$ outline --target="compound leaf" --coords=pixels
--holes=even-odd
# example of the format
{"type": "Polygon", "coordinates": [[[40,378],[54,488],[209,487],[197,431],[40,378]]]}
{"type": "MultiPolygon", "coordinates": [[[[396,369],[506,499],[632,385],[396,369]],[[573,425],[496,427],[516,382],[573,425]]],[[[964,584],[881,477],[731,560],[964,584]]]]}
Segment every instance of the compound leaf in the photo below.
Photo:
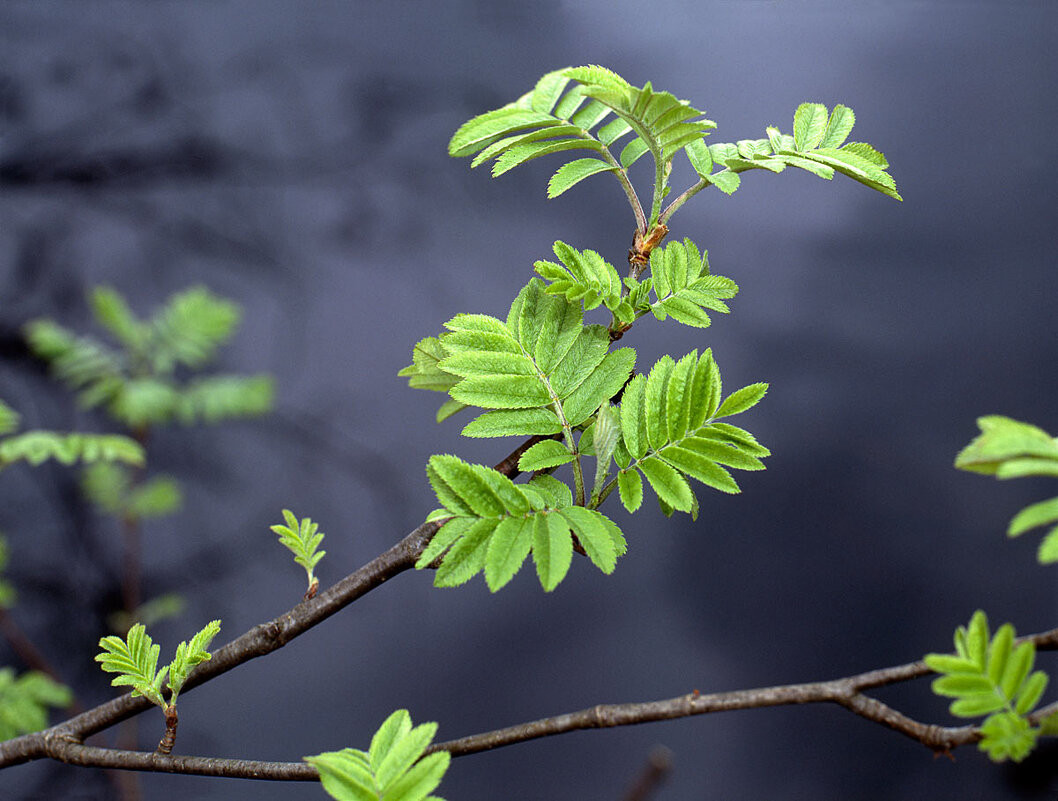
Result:
{"type": "Polygon", "coordinates": [[[996,762],[1009,758],[1020,761],[1032,750],[1040,731],[1026,718],[1039,703],[1049,679],[1043,671],[1033,671],[1035,645],[1027,640],[1015,645],[1015,633],[1011,624],[1004,624],[990,638],[986,615],[978,609],[967,626],[958,628],[955,634],[956,655],[928,654],[925,658],[926,664],[941,675],[931,684],[936,694],[955,699],[950,706],[951,713],[960,717],[988,716],[980,726],[983,736],[979,746],[996,762]]]}
{"type": "Polygon", "coordinates": [[[591,557],[591,547],[598,558],[591,559],[606,572],[612,570],[616,556],[623,552],[623,534],[598,512],[572,506],[572,494],[567,486],[550,476],[537,476],[527,484],[515,484],[509,478],[485,466],[468,464],[453,456],[432,456],[427,470],[439,500],[445,508],[432,518],[449,517],[416,563],[417,570],[429,567],[438,559],[442,559],[434,579],[435,586],[453,586],[463,583],[484,569],[490,589],[496,591],[512,578],[531,552],[537,564],[537,573],[545,590],[552,590],[568,571],[572,527],[591,557]],[[587,526],[591,528],[582,538],[577,526],[587,526]],[[603,536],[609,544],[600,544],[603,536]],[[585,544],[584,537],[594,538],[585,544]]]}
{"type": "Polygon", "coordinates": [[[696,501],[686,479],[692,478],[722,492],[733,493],[740,491],[737,484],[725,467],[747,470],[761,470],[764,466],[760,459],[770,453],[746,431],[716,420],[722,415],[734,414],[749,408],[763,395],[766,385],[756,384],[738,391],[720,405],[721,383],[719,371],[709,350],[699,357],[696,350],[676,362],[669,356],[662,357],[646,376],[637,376],[631,380],[621,396],[621,433],[628,463],[620,463],[623,471],[617,475],[623,504],[633,512],[641,503],[641,480],[630,477],[640,470],[667,509],[696,513],[696,501]]]}

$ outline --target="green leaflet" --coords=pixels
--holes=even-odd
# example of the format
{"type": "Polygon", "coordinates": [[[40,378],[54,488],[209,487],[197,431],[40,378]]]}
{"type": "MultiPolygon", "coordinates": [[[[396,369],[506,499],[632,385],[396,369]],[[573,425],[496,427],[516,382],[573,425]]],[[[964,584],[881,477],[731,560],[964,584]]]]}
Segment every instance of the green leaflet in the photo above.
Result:
{"type": "Polygon", "coordinates": [[[562,432],[561,422],[551,408],[538,408],[534,409],[500,410],[484,412],[465,426],[461,433],[468,437],[492,437],[515,436],[552,435],[562,432]]]}
{"type": "Polygon", "coordinates": [[[604,403],[617,394],[626,383],[634,368],[636,353],[630,348],[621,348],[606,355],[596,367],[564,400],[563,404],[566,417],[570,425],[578,425],[584,422],[604,403]]]}
{"type": "MultiPolygon", "coordinates": [[[[1031,475],[1058,476],[1058,441],[1040,428],[1002,416],[994,415],[979,418],[977,422],[981,433],[959,452],[955,460],[956,468],[1005,479],[1031,475]]],[[[1030,505],[1017,514],[1011,521],[1008,528],[1008,536],[1015,537],[1035,527],[1058,522],[1058,498],[1030,505]]],[[[1058,526],[1054,526],[1044,537],[1037,552],[1038,561],[1042,564],[1058,564],[1058,526]]]]}
{"type": "Polygon", "coordinates": [[[260,416],[271,410],[274,400],[274,379],[269,375],[245,376],[222,375],[198,378],[190,381],[174,400],[173,417],[186,426],[196,422],[216,423],[225,420],[260,416]]]}
{"type": "Polygon", "coordinates": [[[614,170],[615,168],[606,162],[596,158],[584,158],[569,162],[558,169],[548,182],[547,198],[554,198],[562,194],[576,184],[588,177],[601,172],[614,170]]]}
{"type": "Polygon", "coordinates": [[[408,710],[400,709],[391,714],[374,735],[368,752],[350,748],[302,758],[318,769],[323,789],[333,798],[345,801],[444,801],[429,794],[439,785],[450,763],[451,755],[444,750],[423,756],[436,734],[438,725],[432,722],[413,727],[408,710]]]}
{"type": "Polygon", "coordinates": [[[826,106],[819,103],[801,103],[795,112],[793,125],[795,149],[801,152],[812,150],[819,147],[827,128],[828,114],[826,106]]]}
{"type": "Polygon", "coordinates": [[[638,510],[642,503],[643,497],[643,482],[640,474],[636,469],[622,470],[618,473],[618,484],[620,499],[628,512],[633,513],[638,510]]]}
{"type": "Polygon", "coordinates": [[[737,391],[720,405],[721,384],[719,371],[709,350],[699,357],[696,350],[676,362],[666,355],[654,365],[648,376],[638,375],[629,382],[621,397],[621,433],[624,445],[633,463],[617,477],[622,502],[629,511],[637,509],[642,501],[642,483],[635,470],[649,483],[663,504],[674,510],[693,512],[697,503],[686,478],[691,478],[722,492],[735,493],[740,490],[727,469],[760,470],[764,467],[759,458],[769,453],[747,432],[716,419],[743,411],[758,403],[766,389],[766,384],[754,384],[737,391]]]}
{"type": "Polygon", "coordinates": [[[722,301],[733,297],[738,291],[737,285],[728,278],[710,274],[707,252],[701,252],[691,240],[685,238],[682,243],[673,241],[663,248],[657,248],[651,253],[650,262],[654,290],[657,300],[649,306],[651,312],[661,321],[670,316],[684,324],[696,327],[706,327],[712,323],[705,309],[724,313],[729,312],[729,307],[722,301]]]}
{"type": "Polygon", "coordinates": [[[1036,648],[1030,640],[1015,645],[1015,630],[1009,623],[1002,626],[990,637],[986,614],[979,610],[974,613],[968,626],[958,628],[954,638],[956,651],[954,655],[932,653],[925,656],[926,665],[941,675],[931,685],[936,694],[955,699],[950,706],[951,713],[960,717],[988,716],[980,727],[984,737],[978,745],[995,761],[1020,761],[1031,752],[1041,731],[1025,718],[1037,707],[1049,680],[1043,671],[1032,671],[1036,648]]]}
{"type": "MultiPolygon", "coordinates": [[[[442,455],[431,457],[426,471],[449,520],[443,525],[417,561],[416,569],[425,569],[441,559],[434,581],[436,586],[457,586],[483,571],[490,590],[497,591],[511,580],[531,553],[536,563],[538,576],[545,591],[553,590],[569,571],[574,533],[592,561],[604,572],[612,572],[617,557],[625,552],[624,537],[613,523],[597,511],[573,506],[569,488],[549,476],[541,476],[526,484],[517,484],[489,467],[469,464],[454,456],[442,455]]],[[[558,442],[546,442],[562,447],[558,442]]]]}
{"type": "Polygon", "coordinates": [[[564,444],[555,440],[545,440],[535,444],[523,453],[519,460],[519,469],[524,472],[529,472],[556,467],[574,460],[574,456],[564,444]]]}

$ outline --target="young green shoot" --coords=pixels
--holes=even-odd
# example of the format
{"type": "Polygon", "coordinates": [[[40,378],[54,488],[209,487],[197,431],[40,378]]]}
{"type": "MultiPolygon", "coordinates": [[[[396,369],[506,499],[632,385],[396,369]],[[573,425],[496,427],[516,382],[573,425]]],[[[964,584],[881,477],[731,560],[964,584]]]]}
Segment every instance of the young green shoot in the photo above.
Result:
{"type": "Polygon", "coordinates": [[[295,562],[303,567],[307,573],[308,588],[304,596],[305,600],[311,599],[318,592],[319,582],[313,571],[315,567],[327,552],[322,550],[317,550],[325,535],[318,531],[318,524],[307,518],[302,519],[299,524],[297,517],[289,510],[285,509],[282,512],[287,525],[277,524],[270,527],[279,537],[279,541],[293,553],[295,562]]]}

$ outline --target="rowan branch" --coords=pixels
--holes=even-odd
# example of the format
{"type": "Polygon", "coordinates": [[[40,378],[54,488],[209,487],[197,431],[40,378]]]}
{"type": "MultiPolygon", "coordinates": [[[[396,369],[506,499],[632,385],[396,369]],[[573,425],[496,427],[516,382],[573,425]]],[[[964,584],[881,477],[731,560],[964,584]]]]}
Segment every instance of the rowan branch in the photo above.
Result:
{"type": "MultiPolygon", "coordinates": [[[[213,653],[212,658],[195,668],[182,689],[182,694],[254,658],[271,653],[306,631],[317,625],[390,578],[412,567],[439,526],[435,523],[424,523],[388,550],[311,600],[304,601],[273,620],[256,626],[213,653]]],[[[152,704],[146,699],[125,694],[41,732],[25,735],[0,743],[0,768],[42,757],[50,757],[48,741],[62,740],[77,743],[149,708],[152,704]]]]}
{"type": "Polygon", "coordinates": [[[276,762],[164,754],[90,746],[56,737],[49,740],[47,757],[76,766],[216,777],[274,781],[316,781],[320,778],[316,767],[303,762],[276,762]]]}
{"type": "MultiPolygon", "coordinates": [[[[918,661],[899,666],[871,671],[849,677],[827,681],[702,695],[696,690],[688,694],[660,701],[596,706],[578,711],[435,744],[426,753],[445,749],[456,757],[540,738],[583,729],[616,727],[728,711],[810,703],[836,703],[860,716],[906,735],[939,753],[946,753],[956,747],[979,741],[982,735],[975,726],[945,727],[920,723],[872,697],[865,695],[863,691],[927,676],[933,672],[924,662],[918,661]]],[[[1021,638],[1017,641],[1032,641],[1039,650],[1058,650],[1058,627],[1047,632],[1021,638]]],[[[1057,703],[1041,709],[1028,718],[1036,725],[1058,707],[1057,703]]]]}
{"type": "MultiPolygon", "coordinates": [[[[457,757],[577,730],[632,725],[719,712],[814,703],[835,703],[866,719],[897,731],[941,754],[982,739],[981,731],[973,726],[945,727],[921,723],[868,695],[863,691],[928,676],[933,672],[922,660],[834,680],[710,694],[695,692],[673,698],[650,702],[603,705],[436,744],[427,749],[427,753],[444,750],[457,757]]],[[[282,781],[309,781],[319,778],[315,768],[302,762],[272,762],[188,756],[168,756],[152,753],[86,746],[64,734],[61,725],[32,736],[42,737],[44,753],[35,755],[82,766],[220,777],[282,781]]],[[[1035,643],[1038,650],[1058,650],[1058,627],[1050,631],[1018,639],[1035,643]]],[[[1034,725],[1058,709],[1056,702],[1028,716],[1034,725]]]]}

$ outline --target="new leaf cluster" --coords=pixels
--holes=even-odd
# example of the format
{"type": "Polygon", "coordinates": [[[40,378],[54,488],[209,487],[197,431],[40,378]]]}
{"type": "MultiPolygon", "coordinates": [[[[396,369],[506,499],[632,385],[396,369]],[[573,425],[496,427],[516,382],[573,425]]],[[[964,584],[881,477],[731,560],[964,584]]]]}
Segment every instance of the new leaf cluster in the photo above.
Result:
{"type": "MultiPolygon", "coordinates": [[[[957,455],[954,466],[961,469],[1005,479],[1036,475],[1058,477],[1058,438],[1054,438],[1038,427],[1002,416],[995,415],[979,418],[977,422],[982,433],[978,436],[957,455]]],[[[1058,563],[1058,524],[1058,497],[1030,505],[1015,515],[1008,527],[1008,536],[1016,537],[1034,528],[1047,525],[1053,526],[1045,535],[1038,548],[1038,561],[1042,564],[1058,563]]]]}
{"type": "Polygon", "coordinates": [[[124,640],[114,635],[101,638],[98,645],[103,651],[94,657],[103,671],[119,674],[111,680],[112,686],[129,686],[133,697],[142,696],[163,709],[174,707],[178,696],[190,672],[194,667],[211,658],[208,648],[213,639],[219,633],[221,621],[214,619],[188,641],[182,641],[178,646],[173,661],[159,670],[157,666],[161,646],[154,643],[141,623],[130,628],[124,640]],[[163,696],[163,683],[170,691],[168,703],[163,696]]]}
{"type": "Polygon", "coordinates": [[[939,695],[954,698],[949,710],[956,716],[969,718],[987,716],[980,727],[983,736],[978,747],[996,761],[1021,761],[1032,751],[1044,727],[1031,724],[1027,716],[1036,708],[1047,686],[1048,676],[1042,671],[1033,671],[1036,647],[1029,640],[1015,645],[1015,632],[1011,623],[1004,624],[991,637],[985,612],[977,610],[967,627],[958,627],[954,637],[955,655],[933,653],[926,655],[925,662],[933,670],[943,675],[932,682],[932,690],[939,695]]]}
{"type": "Polygon", "coordinates": [[[614,267],[593,250],[579,251],[563,242],[556,242],[553,249],[559,263],[543,260],[537,261],[534,266],[537,273],[550,283],[546,290],[549,294],[561,294],[571,303],[582,302],[586,311],[603,305],[612,312],[611,332],[623,331],[640,317],[649,312],[660,321],[669,317],[685,325],[704,328],[712,324],[707,310],[728,314],[730,310],[724,301],[735,296],[739,289],[732,279],[710,273],[707,251],[702,252],[689,238],[652,251],[649,260],[651,275],[641,280],[630,276],[622,281],[614,267]]]}
{"type": "Polygon", "coordinates": [[[319,585],[314,569],[321,559],[326,555],[326,551],[318,549],[325,535],[318,531],[318,525],[309,518],[304,518],[299,522],[297,517],[289,509],[283,509],[282,513],[287,525],[278,524],[270,526],[271,530],[279,536],[279,542],[293,553],[295,562],[305,568],[308,584],[307,597],[314,595],[319,585]]]}
{"type": "Polygon", "coordinates": [[[430,794],[439,784],[450,764],[451,755],[444,750],[423,756],[439,728],[433,721],[413,727],[408,711],[401,708],[390,715],[374,735],[368,752],[351,748],[304,757],[305,761],[317,767],[324,791],[339,801],[445,801],[430,794]]]}

